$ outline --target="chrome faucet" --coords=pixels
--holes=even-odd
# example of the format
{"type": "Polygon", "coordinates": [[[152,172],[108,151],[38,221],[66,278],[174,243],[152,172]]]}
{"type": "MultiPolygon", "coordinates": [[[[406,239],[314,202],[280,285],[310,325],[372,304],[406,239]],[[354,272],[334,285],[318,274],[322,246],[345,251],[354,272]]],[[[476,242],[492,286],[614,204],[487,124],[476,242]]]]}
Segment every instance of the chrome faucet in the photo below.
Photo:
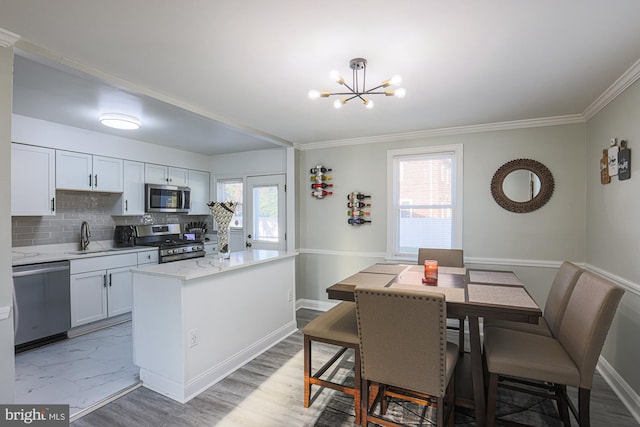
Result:
{"type": "Polygon", "coordinates": [[[90,240],[91,235],[89,225],[86,221],[83,221],[81,225],[80,238],[80,242],[81,250],[83,251],[87,250],[88,246],[89,246],[90,240]]]}

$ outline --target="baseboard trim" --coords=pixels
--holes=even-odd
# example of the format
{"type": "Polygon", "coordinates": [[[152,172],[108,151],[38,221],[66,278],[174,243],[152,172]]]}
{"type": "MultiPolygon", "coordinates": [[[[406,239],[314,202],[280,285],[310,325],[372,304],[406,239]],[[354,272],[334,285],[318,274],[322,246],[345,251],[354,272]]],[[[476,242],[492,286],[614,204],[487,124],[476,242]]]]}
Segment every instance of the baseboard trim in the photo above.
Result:
{"type": "Polygon", "coordinates": [[[140,377],[143,386],[179,402],[184,404],[205,390],[222,380],[241,367],[297,331],[297,325],[295,320],[288,323],[257,342],[251,345],[224,361],[202,373],[195,378],[185,383],[172,380],[149,370],[141,368],[140,377]]]}
{"type": "Polygon", "coordinates": [[[640,423],[640,397],[617,372],[609,363],[606,359],[600,357],[596,369],[627,408],[638,423],[640,423]]]}
{"type": "Polygon", "coordinates": [[[308,309],[320,311],[327,311],[339,303],[339,302],[328,301],[324,301],[305,299],[298,299],[296,302],[296,311],[303,308],[308,309]]]}

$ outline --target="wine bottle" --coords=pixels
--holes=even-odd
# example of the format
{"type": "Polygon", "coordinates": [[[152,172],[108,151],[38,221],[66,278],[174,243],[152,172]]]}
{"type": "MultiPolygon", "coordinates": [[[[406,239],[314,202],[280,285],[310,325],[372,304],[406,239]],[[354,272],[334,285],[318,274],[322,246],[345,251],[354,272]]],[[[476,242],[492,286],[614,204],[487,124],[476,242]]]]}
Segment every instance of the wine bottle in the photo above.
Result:
{"type": "Polygon", "coordinates": [[[311,174],[317,174],[318,172],[323,173],[325,173],[332,170],[331,168],[327,168],[323,166],[319,165],[318,166],[311,168],[310,171],[311,174]]]}
{"type": "Polygon", "coordinates": [[[348,221],[349,224],[355,224],[357,225],[366,223],[370,223],[373,221],[369,220],[366,220],[362,218],[352,218],[348,219],[348,221]]]}
{"type": "Polygon", "coordinates": [[[357,200],[362,200],[366,198],[371,198],[371,195],[365,195],[361,193],[349,193],[347,196],[348,200],[354,200],[359,199],[357,200]]]}
{"type": "Polygon", "coordinates": [[[313,175],[315,176],[311,176],[310,179],[312,181],[324,181],[329,180],[333,177],[329,175],[313,175]]]}
{"type": "Polygon", "coordinates": [[[320,183],[314,183],[316,184],[311,184],[311,188],[313,189],[318,188],[323,188],[323,189],[328,187],[332,187],[333,185],[334,184],[320,183]]]}
{"type": "Polygon", "coordinates": [[[358,202],[348,202],[347,205],[350,208],[354,208],[352,207],[359,208],[368,207],[372,205],[370,203],[358,202]]]}
{"type": "Polygon", "coordinates": [[[357,216],[370,215],[370,212],[366,211],[358,210],[348,210],[347,213],[347,215],[352,216],[357,216]]]}
{"type": "Polygon", "coordinates": [[[318,191],[313,191],[311,192],[312,196],[320,198],[333,194],[333,192],[324,191],[323,189],[322,191],[316,190],[318,191]]]}

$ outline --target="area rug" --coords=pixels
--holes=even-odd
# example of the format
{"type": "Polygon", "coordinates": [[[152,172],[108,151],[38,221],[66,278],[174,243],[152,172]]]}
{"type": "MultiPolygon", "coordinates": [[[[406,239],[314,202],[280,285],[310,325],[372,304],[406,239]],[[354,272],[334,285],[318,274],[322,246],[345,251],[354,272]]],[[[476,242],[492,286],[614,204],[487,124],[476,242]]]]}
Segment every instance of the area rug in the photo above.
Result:
{"type": "MultiPolygon", "coordinates": [[[[559,420],[557,408],[553,401],[515,391],[499,389],[497,410],[498,418],[525,424],[539,426],[563,426],[562,422],[559,420]]],[[[332,393],[331,397],[314,425],[318,427],[345,427],[355,425],[355,416],[353,404],[353,398],[345,394],[324,389],[323,393],[332,393]]],[[[392,399],[387,414],[388,418],[408,426],[428,426],[435,425],[436,410],[408,402],[398,402],[392,399]]],[[[456,408],[455,425],[463,427],[476,425],[473,411],[465,408],[456,408]]],[[[353,375],[345,377],[344,385],[353,385],[353,375]]]]}

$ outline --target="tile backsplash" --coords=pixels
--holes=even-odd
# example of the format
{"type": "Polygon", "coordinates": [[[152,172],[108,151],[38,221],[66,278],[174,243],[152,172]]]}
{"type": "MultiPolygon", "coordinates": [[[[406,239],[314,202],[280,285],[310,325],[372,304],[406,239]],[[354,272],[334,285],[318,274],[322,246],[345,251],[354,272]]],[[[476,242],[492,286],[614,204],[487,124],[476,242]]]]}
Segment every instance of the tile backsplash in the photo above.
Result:
{"type": "Polygon", "coordinates": [[[184,224],[196,221],[206,221],[209,230],[213,230],[213,219],[211,215],[159,214],[146,214],[142,216],[112,216],[111,212],[121,194],[90,192],[66,191],[56,190],[57,211],[55,216],[33,216],[29,217],[17,216],[12,216],[12,247],[19,247],[50,244],[72,243],[80,241],[80,226],[83,221],[88,221],[90,228],[92,241],[112,240],[115,225],[128,225],[174,223],[184,224]]]}

